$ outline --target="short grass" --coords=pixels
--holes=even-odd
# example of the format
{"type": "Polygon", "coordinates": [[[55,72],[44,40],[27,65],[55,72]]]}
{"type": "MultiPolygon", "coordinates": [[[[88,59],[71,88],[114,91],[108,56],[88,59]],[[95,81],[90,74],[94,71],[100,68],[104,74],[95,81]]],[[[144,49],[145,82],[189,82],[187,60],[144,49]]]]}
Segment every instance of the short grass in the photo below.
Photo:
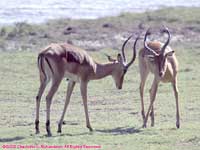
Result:
{"type": "MultiPolygon", "coordinates": [[[[117,17],[108,17],[96,20],[70,20],[66,19],[51,21],[41,25],[30,25],[25,23],[21,23],[8,27],[1,27],[0,36],[0,51],[5,51],[0,53],[0,146],[7,144],[28,145],[55,145],[59,146],[70,145],[98,145],[104,150],[128,150],[132,149],[139,150],[199,150],[200,144],[200,91],[200,73],[199,66],[200,62],[199,58],[200,54],[199,34],[199,8],[168,8],[155,11],[137,14],[124,13],[117,17]],[[88,102],[91,124],[95,131],[91,133],[85,126],[85,120],[84,111],[79,88],[79,84],[77,84],[74,91],[65,117],[66,125],[63,125],[63,130],[62,134],[57,134],[57,123],[61,115],[65,99],[65,95],[67,86],[67,81],[63,80],[59,89],[54,98],[51,111],[51,126],[53,137],[46,137],[45,124],[46,112],[45,99],[46,91],[41,101],[40,120],[40,124],[41,134],[35,135],[34,125],[35,115],[35,99],[39,85],[39,78],[37,66],[37,53],[38,49],[51,42],[58,42],[70,40],[75,44],[91,50],[95,50],[100,49],[101,51],[88,52],[99,62],[105,62],[107,61],[103,53],[107,53],[115,57],[120,44],[120,48],[124,37],[127,37],[130,33],[143,30],[150,25],[154,27],[161,25],[162,23],[166,24],[170,29],[172,33],[172,46],[176,53],[179,63],[178,84],[180,95],[181,129],[175,129],[175,101],[172,88],[170,84],[160,84],[155,104],[155,127],[150,127],[148,122],[148,129],[141,128],[142,122],[140,105],[139,86],[140,79],[138,69],[138,60],[133,64],[127,73],[122,90],[117,90],[111,77],[96,81],[90,81],[88,89],[88,102]],[[68,35],[62,34],[66,27],[72,27],[76,32],[68,35]],[[112,25],[106,29],[101,26],[105,24],[112,25]]],[[[151,85],[152,79],[150,75],[145,90],[145,106],[147,110],[149,102],[149,95],[148,91],[151,85]]],[[[127,55],[130,59],[131,53],[130,48],[127,55]]],[[[138,47],[142,47],[141,43],[138,47]]]]}
{"type": "MultiPolygon", "coordinates": [[[[63,125],[63,130],[62,134],[56,134],[58,120],[59,120],[64,104],[67,83],[64,79],[58,91],[54,98],[51,111],[51,125],[53,137],[46,137],[45,124],[45,118],[46,114],[45,107],[45,97],[43,97],[41,104],[40,119],[40,123],[41,132],[38,136],[34,134],[35,105],[35,98],[39,84],[38,72],[36,62],[37,52],[13,52],[15,53],[4,52],[0,53],[0,115],[0,145],[8,144],[27,145],[82,145],[100,145],[102,149],[128,150],[132,149],[141,150],[145,149],[152,150],[198,150],[200,146],[200,103],[199,96],[200,85],[199,80],[200,76],[200,72],[198,68],[199,62],[200,48],[191,48],[190,45],[175,47],[180,66],[178,79],[179,81],[180,101],[181,123],[181,128],[177,130],[175,127],[175,100],[173,94],[172,89],[170,84],[160,84],[157,97],[155,104],[155,118],[156,120],[155,127],[149,127],[146,129],[141,128],[142,122],[140,111],[139,82],[138,65],[137,61],[131,67],[126,76],[122,90],[117,90],[111,78],[110,77],[97,81],[93,81],[89,84],[88,91],[89,98],[88,99],[89,112],[92,126],[96,129],[91,134],[85,126],[85,119],[83,107],[78,84],[76,85],[65,119],[67,125],[63,125]]],[[[93,57],[100,62],[105,62],[106,59],[102,52],[106,52],[114,56],[116,55],[116,50],[103,50],[100,52],[89,52],[93,57]]],[[[152,76],[150,76],[145,93],[145,102],[147,107],[149,100],[149,95],[148,90],[150,87],[152,76]]],[[[129,56],[132,54],[129,49],[129,56]]]]}

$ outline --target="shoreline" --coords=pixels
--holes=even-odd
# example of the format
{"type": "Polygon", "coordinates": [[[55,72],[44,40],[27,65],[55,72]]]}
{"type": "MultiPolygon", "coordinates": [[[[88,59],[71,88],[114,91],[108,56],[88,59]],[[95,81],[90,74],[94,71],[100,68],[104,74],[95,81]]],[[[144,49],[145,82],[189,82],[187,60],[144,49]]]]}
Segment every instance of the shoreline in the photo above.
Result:
{"type": "Polygon", "coordinates": [[[116,14],[112,15],[107,15],[94,18],[92,17],[81,18],[76,17],[72,18],[66,16],[55,18],[47,18],[40,22],[36,22],[32,21],[30,22],[26,20],[11,22],[13,23],[6,22],[8,23],[0,23],[0,28],[6,26],[14,26],[16,24],[20,23],[24,23],[32,25],[40,25],[45,24],[52,21],[61,20],[68,20],[81,21],[88,20],[90,21],[104,19],[114,17],[118,17],[124,14],[137,14],[139,15],[147,13],[151,13],[164,10],[175,9],[200,9],[200,6],[178,6],[172,7],[164,6],[160,6],[155,8],[150,9],[134,11],[128,11],[120,12],[116,14]]]}

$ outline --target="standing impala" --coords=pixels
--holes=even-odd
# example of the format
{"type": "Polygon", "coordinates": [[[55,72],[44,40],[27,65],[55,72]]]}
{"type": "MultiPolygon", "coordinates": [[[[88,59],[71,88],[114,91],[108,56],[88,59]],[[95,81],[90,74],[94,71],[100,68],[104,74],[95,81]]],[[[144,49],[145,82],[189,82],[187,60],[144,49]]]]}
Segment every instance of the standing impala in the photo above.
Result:
{"type": "Polygon", "coordinates": [[[177,60],[174,52],[168,45],[170,41],[171,36],[169,31],[166,27],[160,31],[163,33],[167,33],[168,37],[168,38],[165,44],[160,43],[155,41],[151,42],[146,42],[148,36],[151,34],[149,28],[147,31],[145,35],[144,42],[144,48],[141,49],[139,53],[139,66],[141,79],[140,86],[141,106],[142,110],[141,112],[143,119],[143,127],[146,127],[146,125],[148,118],[150,112],[151,120],[151,126],[154,126],[154,111],[153,104],[155,100],[156,95],[159,82],[171,82],[173,87],[175,97],[176,101],[176,127],[178,128],[180,127],[179,110],[178,97],[177,78],[178,62],[177,60]],[[150,91],[150,104],[147,112],[145,117],[144,106],[143,95],[145,83],[147,77],[150,71],[153,75],[154,73],[154,78],[150,91]]]}
{"type": "Polygon", "coordinates": [[[60,84],[61,80],[65,77],[69,79],[68,84],[66,99],[62,115],[59,122],[58,127],[58,132],[61,132],[62,125],[65,113],[70,100],[70,98],[76,82],[80,82],[80,88],[84,106],[86,120],[86,124],[87,128],[91,131],[93,130],[90,124],[88,112],[87,101],[87,85],[90,80],[97,80],[105,77],[111,75],[113,78],[118,89],[121,89],[123,84],[124,76],[127,71],[129,67],[134,61],[136,57],[135,47],[138,37],[135,41],[133,52],[133,57],[129,63],[124,62],[126,61],[124,49],[126,44],[132,36],[130,36],[124,43],[122,47],[122,55],[118,54],[116,60],[108,56],[110,63],[103,64],[95,62],[87,53],[87,52],[81,49],[71,45],[67,44],[51,44],[44,49],[38,56],[38,64],[40,76],[40,86],[38,94],[36,98],[36,116],[35,125],[36,133],[39,133],[39,110],[41,97],[44,91],[47,84],[51,79],[52,84],[48,93],[46,97],[46,129],[48,136],[51,136],[50,125],[50,108],[52,99],[60,84]]]}

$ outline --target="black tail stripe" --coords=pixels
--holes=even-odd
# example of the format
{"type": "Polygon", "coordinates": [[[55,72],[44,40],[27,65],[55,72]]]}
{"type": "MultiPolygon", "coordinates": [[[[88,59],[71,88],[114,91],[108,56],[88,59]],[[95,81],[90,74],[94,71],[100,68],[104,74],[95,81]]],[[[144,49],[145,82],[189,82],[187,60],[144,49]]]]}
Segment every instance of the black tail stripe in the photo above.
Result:
{"type": "Polygon", "coordinates": [[[52,73],[53,74],[54,74],[52,66],[51,66],[49,61],[45,56],[45,59],[52,73]]]}
{"type": "Polygon", "coordinates": [[[43,57],[44,57],[41,53],[38,57],[38,67],[41,68],[41,71],[45,77],[45,81],[47,78],[47,77],[44,71],[43,66],[43,57]],[[41,60],[41,65],[39,67],[39,60],[41,60]]]}

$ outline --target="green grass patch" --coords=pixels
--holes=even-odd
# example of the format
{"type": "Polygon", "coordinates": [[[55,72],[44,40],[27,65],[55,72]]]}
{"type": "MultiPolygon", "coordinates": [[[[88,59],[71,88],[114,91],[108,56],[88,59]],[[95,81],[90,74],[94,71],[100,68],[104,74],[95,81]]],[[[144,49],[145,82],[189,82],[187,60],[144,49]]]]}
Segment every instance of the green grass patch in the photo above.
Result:
{"type": "MultiPolygon", "coordinates": [[[[199,80],[200,78],[199,61],[200,51],[199,36],[200,8],[166,8],[158,10],[141,13],[124,13],[116,17],[107,17],[95,20],[75,20],[65,19],[51,20],[43,24],[35,25],[24,23],[20,23],[10,26],[1,27],[0,32],[0,51],[5,51],[0,53],[0,142],[0,146],[5,144],[28,145],[100,145],[102,149],[131,150],[129,149],[142,150],[146,149],[151,150],[198,150],[200,146],[200,102],[199,98],[200,84],[199,80]],[[107,62],[104,52],[116,57],[117,53],[126,37],[132,33],[142,33],[150,25],[155,28],[159,27],[164,23],[170,28],[172,35],[172,41],[171,46],[175,50],[179,63],[178,84],[180,95],[181,129],[175,129],[175,100],[171,84],[160,84],[155,104],[155,127],[152,128],[148,122],[148,129],[141,128],[142,122],[140,105],[139,86],[140,79],[138,69],[138,60],[131,66],[125,77],[124,85],[122,90],[117,90],[111,77],[96,81],[90,81],[88,88],[88,104],[91,124],[95,131],[91,134],[85,126],[85,119],[83,106],[79,88],[79,84],[76,85],[65,117],[66,125],[63,125],[63,134],[57,134],[57,123],[61,115],[65,99],[67,85],[67,81],[63,80],[58,91],[54,97],[51,112],[51,126],[53,137],[47,138],[45,129],[46,107],[45,97],[48,91],[49,86],[45,92],[41,102],[40,117],[40,126],[41,132],[38,136],[34,134],[35,106],[35,97],[38,91],[39,85],[39,78],[37,66],[37,52],[43,47],[52,42],[71,42],[83,48],[87,49],[94,59],[100,62],[107,62]]],[[[145,108],[147,109],[149,102],[149,91],[152,81],[152,75],[150,75],[145,88],[145,108]]],[[[130,60],[131,54],[130,46],[127,55],[130,60]]],[[[137,47],[142,47],[140,42],[137,47]]]]}
{"type": "MultiPolygon", "coordinates": [[[[175,99],[173,95],[171,84],[162,84],[159,86],[157,98],[155,102],[155,127],[149,127],[150,122],[147,129],[141,129],[142,121],[140,111],[139,82],[138,65],[137,60],[131,67],[126,76],[122,90],[117,90],[110,76],[98,81],[90,81],[88,89],[88,102],[91,124],[96,130],[91,134],[85,126],[85,119],[82,101],[80,95],[79,84],[77,84],[73,93],[70,104],[65,117],[66,125],[63,125],[63,134],[56,134],[57,126],[57,121],[59,120],[64,104],[67,83],[64,79],[54,98],[51,111],[51,125],[53,136],[49,138],[46,137],[45,124],[46,109],[45,104],[45,99],[46,91],[41,101],[40,118],[40,126],[41,132],[38,136],[34,134],[35,105],[35,98],[39,85],[39,80],[36,62],[37,56],[37,52],[17,52],[13,53],[5,52],[0,53],[0,120],[0,145],[6,144],[29,145],[90,145],[100,145],[102,149],[120,149],[127,150],[134,149],[141,150],[145,149],[152,150],[188,150],[186,149],[195,150],[199,149],[200,143],[200,113],[199,108],[200,104],[199,95],[200,82],[199,84],[200,73],[197,67],[199,63],[199,48],[195,48],[189,49],[190,45],[175,47],[180,66],[178,80],[178,84],[180,95],[181,129],[175,129],[175,99]]],[[[149,103],[149,96],[148,89],[150,88],[152,76],[150,76],[145,89],[145,104],[146,110],[149,103]]],[[[100,52],[89,52],[94,58],[100,62],[107,62],[105,56],[100,52]]],[[[116,56],[116,50],[101,50],[113,56],[116,56]]],[[[132,53],[129,49],[128,53],[129,59],[132,53]]]]}

